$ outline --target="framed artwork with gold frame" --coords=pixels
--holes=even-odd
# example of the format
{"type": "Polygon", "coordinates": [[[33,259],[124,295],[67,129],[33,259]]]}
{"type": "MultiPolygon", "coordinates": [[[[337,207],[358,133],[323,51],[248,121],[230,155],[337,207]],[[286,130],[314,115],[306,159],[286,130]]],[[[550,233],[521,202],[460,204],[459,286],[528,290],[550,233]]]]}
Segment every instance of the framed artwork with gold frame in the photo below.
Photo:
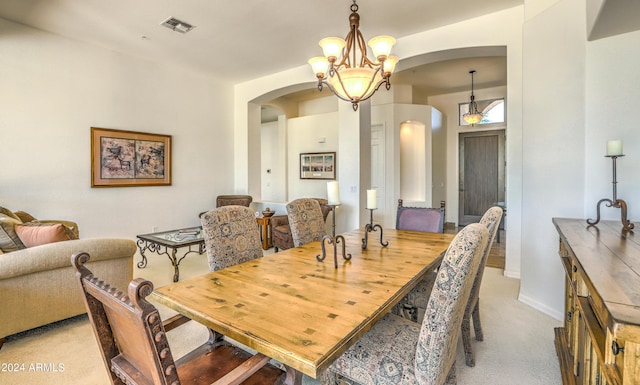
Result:
{"type": "Polygon", "coordinates": [[[91,187],[122,187],[145,186],[166,186],[171,185],[171,135],[165,135],[103,128],[91,127],[91,187]]]}

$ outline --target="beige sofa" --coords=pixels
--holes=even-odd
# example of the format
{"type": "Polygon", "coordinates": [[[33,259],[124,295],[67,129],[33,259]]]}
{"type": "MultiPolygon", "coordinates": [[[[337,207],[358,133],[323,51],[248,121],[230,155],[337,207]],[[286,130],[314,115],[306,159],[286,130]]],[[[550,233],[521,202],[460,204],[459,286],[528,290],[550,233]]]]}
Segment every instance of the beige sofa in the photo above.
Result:
{"type": "Polygon", "coordinates": [[[136,251],[136,243],[128,239],[94,238],[92,239],[77,239],[41,245],[5,253],[0,252],[0,348],[6,336],[81,314],[86,312],[79,287],[70,260],[72,254],[81,251],[89,252],[91,259],[87,266],[93,273],[117,287],[126,288],[132,279],[133,271],[133,257],[136,251]]]}

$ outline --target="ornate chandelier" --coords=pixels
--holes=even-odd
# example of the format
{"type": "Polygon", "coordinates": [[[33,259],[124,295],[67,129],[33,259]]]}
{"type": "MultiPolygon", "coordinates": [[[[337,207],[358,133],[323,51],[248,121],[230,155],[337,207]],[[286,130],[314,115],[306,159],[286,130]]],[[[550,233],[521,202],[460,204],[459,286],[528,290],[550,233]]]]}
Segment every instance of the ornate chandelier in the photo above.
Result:
{"type": "Polygon", "coordinates": [[[476,102],[475,101],[475,97],[473,91],[473,81],[475,70],[468,71],[470,72],[472,78],[471,87],[471,94],[470,101],[468,109],[468,112],[463,115],[463,120],[467,123],[473,125],[478,123],[483,119],[483,114],[478,111],[476,102]]]}
{"type": "Polygon", "coordinates": [[[364,38],[359,29],[360,16],[357,12],[358,6],[354,0],[350,7],[351,13],[349,17],[350,30],[345,39],[337,37],[330,37],[322,39],[319,43],[323,50],[324,57],[315,57],[308,60],[318,80],[318,88],[321,92],[325,84],[340,99],[351,102],[354,110],[358,109],[358,103],[371,97],[383,83],[388,91],[391,85],[389,79],[398,61],[397,57],[389,54],[396,41],[392,36],[376,36],[369,40],[368,44],[372,49],[374,60],[369,59],[366,54],[367,49],[364,38]]]}

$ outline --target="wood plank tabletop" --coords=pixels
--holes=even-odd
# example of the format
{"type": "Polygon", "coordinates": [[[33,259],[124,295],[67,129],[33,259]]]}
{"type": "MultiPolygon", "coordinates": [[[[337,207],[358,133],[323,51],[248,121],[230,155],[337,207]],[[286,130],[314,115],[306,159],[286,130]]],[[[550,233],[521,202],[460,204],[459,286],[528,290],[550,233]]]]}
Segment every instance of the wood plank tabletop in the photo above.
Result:
{"type": "Polygon", "coordinates": [[[334,268],[333,247],[328,247],[325,262],[317,262],[316,257],[321,251],[320,242],[313,242],[304,246],[286,250],[255,260],[158,288],[151,296],[159,302],[216,331],[283,363],[293,369],[315,378],[397,303],[428,271],[439,264],[454,235],[383,229],[383,240],[389,242],[388,248],[380,246],[379,233],[370,234],[367,250],[361,250],[362,228],[344,234],[347,252],[352,254],[351,261],[346,261],[338,254],[338,269],[334,268]]]}
{"type": "Polygon", "coordinates": [[[564,238],[578,260],[588,279],[587,284],[595,290],[606,306],[611,316],[611,327],[615,328],[617,323],[640,325],[640,237],[633,232],[623,231],[621,221],[601,221],[595,226],[589,226],[584,219],[553,218],[553,222],[562,238],[564,238]]]}

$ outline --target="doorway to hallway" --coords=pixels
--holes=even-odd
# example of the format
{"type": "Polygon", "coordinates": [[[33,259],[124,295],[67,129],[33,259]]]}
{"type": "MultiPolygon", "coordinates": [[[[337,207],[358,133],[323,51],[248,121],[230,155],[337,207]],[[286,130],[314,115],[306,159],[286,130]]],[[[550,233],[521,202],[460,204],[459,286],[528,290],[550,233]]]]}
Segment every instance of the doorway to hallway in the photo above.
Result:
{"type": "Polygon", "coordinates": [[[471,223],[478,222],[488,208],[499,203],[504,204],[505,198],[505,130],[486,131],[459,133],[459,216],[459,226],[464,226],[471,223]]]}

